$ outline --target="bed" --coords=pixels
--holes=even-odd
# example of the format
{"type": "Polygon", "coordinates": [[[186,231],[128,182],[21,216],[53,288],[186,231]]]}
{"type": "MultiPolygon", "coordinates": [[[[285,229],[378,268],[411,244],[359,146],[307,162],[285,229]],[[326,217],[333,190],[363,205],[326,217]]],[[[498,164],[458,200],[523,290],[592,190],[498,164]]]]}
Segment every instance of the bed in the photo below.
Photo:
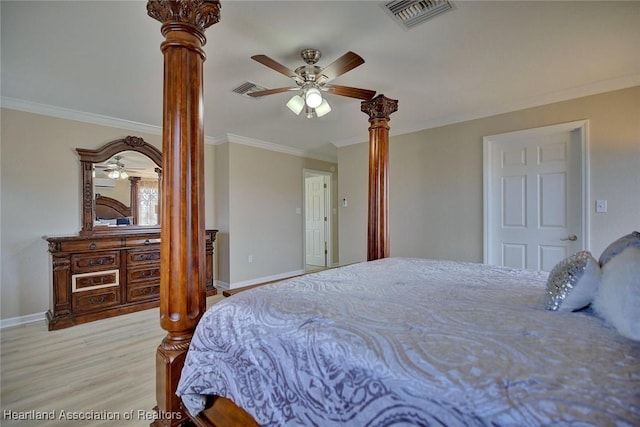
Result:
{"type": "Polygon", "coordinates": [[[117,225],[119,220],[127,220],[120,223],[122,224],[133,224],[133,216],[131,207],[127,206],[118,200],[110,197],[97,194],[95,198],[95,207],[96,223],[99,225],[117,225]]]}
{"type": "Polygon", "coordinates": [[[621,336],[591,312],[559,313],[547,310],[543,303],[547,274],[471,263],[401,258],[388,258],[311,274],[239,293],[215,305],[200,321],[187,356],[178,392],[191,414],[199,414],[210,395],[222,395],[246,410],[263,426],[341,426],[424,425],[471,426],[607,425],[626,426],[640,425],[640,344],[621,336]]]}
{"type": "Polygon", "coordinates": [[[367,262],[304,276],[243,292],[223,301],[207,312],[204,284],[204,141],[202,99],[205,30],[220,20],[220,1],[213,0],[150,1],[146,4],[149,15],[162,23],[164,70],[161,266],[160,292],[160,325],[168,332],[156,351],[156,426],[178,426],[190,419],[198,426],[330,425],[640,425],[640,350],[638,341],[628,340],[589,311],[563,314],[548,311],[541,305],[546,275],[466,263],[389,258],[388,211],[388,142],[390,114],[397,110],[397,102],[381,95],[360,105],[369,122],[369,194],[367,262]]]}

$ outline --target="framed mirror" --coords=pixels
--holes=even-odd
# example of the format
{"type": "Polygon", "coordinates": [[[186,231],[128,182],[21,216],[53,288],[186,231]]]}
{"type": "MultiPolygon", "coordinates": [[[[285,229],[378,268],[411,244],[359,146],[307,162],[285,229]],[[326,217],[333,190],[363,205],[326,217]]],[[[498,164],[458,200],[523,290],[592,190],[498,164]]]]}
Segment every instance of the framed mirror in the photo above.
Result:
{"type": "Polygon", "coordinates": [[[158,149],[136,136],[128,136],[122,139],[110,142],[96,150],[77,148],[76,150],[80,157],[82,176],[82,227],[81,234],[151,231],[160,231],[160,202],[162,155],[158,149]]]}

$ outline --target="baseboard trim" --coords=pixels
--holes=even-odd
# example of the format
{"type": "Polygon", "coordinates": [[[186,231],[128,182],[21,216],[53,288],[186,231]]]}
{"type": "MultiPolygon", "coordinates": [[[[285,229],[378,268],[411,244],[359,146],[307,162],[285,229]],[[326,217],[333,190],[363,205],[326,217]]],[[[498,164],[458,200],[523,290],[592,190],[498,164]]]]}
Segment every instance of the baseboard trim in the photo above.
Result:
{"type": "Polygon", "coordinates": [[[270,282],[284,279],[300,275],[305,273],[304,269],[298,270],[282,273],[276,275],[266,276],[241,282],[231,283],[228,289],[232,290],[248,286],[270,282]]]}
{"type": "Polygon", "coordinates": [[[46,312],[41,312],[43,313],[38,313],[10,318],[4,319],[0,319],[0,329],[3,329],[11,327],[23,325],[40,321],[44,321],[46,318],[46,312]]]}
{"type": "Polygon", "coordinates": [[[219,280],[215,280],[215,282],[214,286],[219,289],[230,289],[230,287],[229,283],[219,280]]]}
{"type": "MultiPolygon", "coordinates": [[[[230,284],[219,280],[215,280],[215,286],[220,289],[227,290],[237,289],[258,284],[280,280],[300,275],[306,272],[302,269],[269,276],[262,277],[245,281],[233,283],[230,284]]],[[[46,312],[4,319],[0,319],[0,330],[5,328],[23,325],[39,321],[43,321],[46,320],[46,312]]]]}

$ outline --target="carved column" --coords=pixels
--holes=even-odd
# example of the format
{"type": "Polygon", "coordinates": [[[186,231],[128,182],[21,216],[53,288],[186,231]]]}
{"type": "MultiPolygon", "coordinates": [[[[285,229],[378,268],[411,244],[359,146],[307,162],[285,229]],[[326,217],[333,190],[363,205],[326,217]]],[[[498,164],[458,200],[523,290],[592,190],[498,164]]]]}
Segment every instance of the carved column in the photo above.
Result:
{"type": "Polygon", "coordinates": [[[158,203],[156,207],[157,217],[158,224],[161,224],[161,217],[163,193],[162,188],[163,188],[162,169],[160,168],[156,168],[153,170],[157,173],[158,177],[158,203]]]}
{"type": "Polygon", "coordinates": [[[139,199],[138,188],[138,184],[142,177],[129,177],[128,179],[130,183],[130,202],[131,214],[133,218],[133,224],[135,225],[139,224],[140,220],[139,199]]]}
{"type": "Polygon", "coordinates": [[[389,201],[388,192],[389,123],[390,115],[398,109],[398,101],[387,98],[382,93],[369,101],[362,101],[360,110],[369,115],[369,186],[368,219],[367,260],[374,260],[389,257],[390,251],[389,241],[388,222],[389,201]]]}
{"type": "Polygon", "coordinates": [[[175,393],[188,347],[196,325],[206,308],[205,281],[204,172],[203,89],[203,64],[206,57],[202,47],[206,42],[204,30],[220,20],[220,3],[216,0],[182,0],[174,1],[161,0],[147,2],[148,15],[162,23],[161,31],[166,40],[160,45],[164,58],[163,139],[163,164],[161,218],[160,324],[168,333],[158,348],[156,359],[156,391],[158,418],[153,425],[178,425],[188,420],[175,393]]]}
{"type": "Polygon", "coordinates": [[[82,217],[84,223],[80,234],[89,234],[93,233],[94,221],[96,217],[95,212],[95,205],[93,195],[93,180],[92,176],[93,172],[93,162],[83,160],[81,162],[83,189],[82,187],[83,207],[82,217]]]}
{"type": "Polygon", "coordinates": [[[69,321],[67,317],[71,312],[72,297],[66,284],[71,283],[71,258],[69,254],[60,254],[61,250],[60,245],[53,242],[49,242],[49,251],[52,256],[53,275],[52,279],[52,299],[51,308],[46,314],[48,326],[48,330],[55,330],[57,322],[64,323],[69,321]]]}

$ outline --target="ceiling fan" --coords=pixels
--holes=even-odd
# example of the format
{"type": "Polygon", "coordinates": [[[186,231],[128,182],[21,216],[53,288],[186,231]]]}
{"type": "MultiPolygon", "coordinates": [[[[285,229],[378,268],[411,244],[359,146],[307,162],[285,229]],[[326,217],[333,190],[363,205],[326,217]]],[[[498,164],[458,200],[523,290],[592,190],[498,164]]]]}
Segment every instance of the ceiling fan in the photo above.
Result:
{"type": "Polygon", "coordinates": [[[116,155],[111,159],[104,164],[95,164],[96,168],[103,169],[105,174],[112,179],[127,179],[129,175],[127,171],[131,172],[131,171],[140,169],[141,171],[145,168],[126,168],[122,161],[122,156],[116,155]]]}
{"type": "Polygon", "coordinates": [[[370,100],[375,95],[375,91],[340,85],[330,84],[330,81],[364,63],[364,59],[355,53],[350,51],[323,68],[315,64],[321,59],[321,51],[314,49],[303,49],[300,54],[306,64],[292,70],[265,55],[255,55],[250,58],[294,80],[296,87],[284,87],[246,93],[250,96],[258,97],[290,91],[299,91],[289,101],[286,106],[297,115],[304,109],[308,118],[315,116],[320,117],[328,113],[331,109],[327,101],[323,97],[321,92],[364,100],[370,100]]]}

